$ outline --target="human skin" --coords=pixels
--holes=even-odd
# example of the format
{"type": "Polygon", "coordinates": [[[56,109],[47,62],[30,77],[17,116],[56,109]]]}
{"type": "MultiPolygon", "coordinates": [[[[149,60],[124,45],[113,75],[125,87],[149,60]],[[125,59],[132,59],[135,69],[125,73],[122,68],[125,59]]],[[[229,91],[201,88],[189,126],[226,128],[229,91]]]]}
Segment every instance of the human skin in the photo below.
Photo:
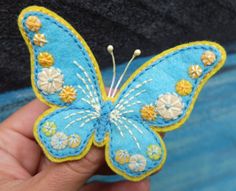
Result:
{"type": "Polygon", "coordinates": [[[95,182],[86,184],[87,179],[95,174],[106,174],[110,172],[105,163],[103,148],[92,147],[88,154],[82,159],[78,161],[60,163],[60,164],[51,163],[45,156],[33,137],[33,124],[39,115],[49,107],[36,99],[20,109],[7,119],[0,124],[0,191],[40,191],[44,190],[51,191],[113,191],[150,191],[150,184],[148,179],[138,182],[123,181],[114,183],[103,183],[95,182]]]}

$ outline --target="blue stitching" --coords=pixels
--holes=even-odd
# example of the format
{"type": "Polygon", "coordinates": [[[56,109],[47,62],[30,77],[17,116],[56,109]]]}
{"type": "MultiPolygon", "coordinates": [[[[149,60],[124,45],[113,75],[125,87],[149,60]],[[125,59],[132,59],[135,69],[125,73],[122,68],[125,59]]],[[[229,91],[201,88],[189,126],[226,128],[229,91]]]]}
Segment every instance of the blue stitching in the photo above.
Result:
{"type": "MultiPolygon", "coordinates": [[[[84,56],[84,58],[86,61],[88,67],[91,74],[92,80],[93,80],[96,91],[100,99],[99,98],[100,105],[101,103],[101,97],[100,90],[98,87],[98,80],[95,75],[96,73],[92,67],[91,61],[88,58],[89,53],[86,53],[83,49],[81,45],[79,43],[76,37],[72,34],[70,30],[65,27],[60,25],[61,24],[55,21],[48,15],[44,15],[39,13],[34,13],[34,12],[32,13],[27,14],[30,15],[35,15],[43,17],[56,25],[64,31],[70,36],[81,51],[81,52],[84,56]]],[[[40,69],[37,59],[38,52],[37,48],[32,41],[32,39],[28,38],[34,48],[33,49],[34,53],[35,69],[35,78],[34,83],[37,88],[37,83],[36,85],[37,80],[37,76],[39,72],[39,67],[40,69]]],[[[44,98],[45,96],[45,99],[51,102],[60,106],[64,106],[69,105],[65,103],[61,103],[51,98],[46,96],[40,89],[38,89],[41,93],[44,98]]],[[[25,21],[27,18],[26,16],[22,21],[25,31],[30,32],[26,29],[28,28],[25,26],[25,21]]]]}

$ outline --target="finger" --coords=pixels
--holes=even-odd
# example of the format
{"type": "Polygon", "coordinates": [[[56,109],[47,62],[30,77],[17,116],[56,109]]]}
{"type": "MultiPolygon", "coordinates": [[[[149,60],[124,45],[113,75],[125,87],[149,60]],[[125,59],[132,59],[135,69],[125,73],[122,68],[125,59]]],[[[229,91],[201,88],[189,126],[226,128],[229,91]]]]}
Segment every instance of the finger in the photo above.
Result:
{"type": "Polygon", "coordinates": [[[32,128],[35,121],[40,114],[48,108],[48,107],[37,99],[35,99],[20,109],[3,122],[1,125],[4,128],[10,128],[15,131],[27,137],[32,139],[33,137],[33,133],[32,128]]]}
{"type": "Polygon", "coordinates": [[[30,182],[30,186],[33,186],[34,190],[43,190],[58,191],[62,190],[73,191],[78,191],[84,184],[88,178],[94,174],[101,165],[105,162],[104,157],[104,150],[102,149],[97,148],[93,147],[87,155],[82,159],[78,161],[61,163],[59,164],[54,164],[50,166],[46,169],[40,172],[39,174],[32,178],[30,182]]]}
{"type": "Polygon", "coordinates": [[[113,183],[101,183],[97,182],[91,183],[87,185],[86,185],[80,190],[78,191],[97,191],[99,187],[99,191],[135,191],[149,191],[150,189],[150,181],[147,179],[139,182],[133,182],[125,181],[113,183]]]}

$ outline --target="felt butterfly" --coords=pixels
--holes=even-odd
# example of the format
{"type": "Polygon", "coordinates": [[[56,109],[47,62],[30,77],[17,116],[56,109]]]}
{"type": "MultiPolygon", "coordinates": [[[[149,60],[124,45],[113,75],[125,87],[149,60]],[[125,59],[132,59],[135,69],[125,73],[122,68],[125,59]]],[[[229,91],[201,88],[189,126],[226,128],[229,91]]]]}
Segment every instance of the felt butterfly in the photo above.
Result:
{"type": "Polygon", "coordinates": [[[53,12],[42,7],[33,6],[23,10],[19,17],[18,23],[21,32],[29,48],[31,56],[32,86],[38,98],[52,108],[41,115],[35,124],[34,131],[35,138],[44,151],[46,156],[52,161],[59,162],[81,159],[87,154],[92,144],[100,147],[105,145],[105,154],[106,162],[113,171],[129,180],[138,181],[161,169],[166,159],[166,150],[165,145],[159,133],[173,130],[181,126],[189,116],[199,93],[206,81],[223,66],[226,56],[224,49],[219,45],[212,42],[202,41],[184,44],[168,50],[154,57],[137,69],[121,87],[119,87],[124,75],[134,58],[140,54],[139,50],[135,51],[133,56],[115,86],[115,62],[112,45],[107,48],[113,59],[114,71],[111,88],[107,95],[99,68],[91,51],[86,43],[70,24],[53,12]]]}

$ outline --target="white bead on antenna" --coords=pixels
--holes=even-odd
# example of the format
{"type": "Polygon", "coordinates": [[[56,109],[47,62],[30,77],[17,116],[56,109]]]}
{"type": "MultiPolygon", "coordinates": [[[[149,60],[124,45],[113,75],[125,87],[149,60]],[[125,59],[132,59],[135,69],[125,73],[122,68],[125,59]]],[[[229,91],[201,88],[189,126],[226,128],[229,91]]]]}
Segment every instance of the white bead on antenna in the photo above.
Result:
{"type": "Polygon", "coordinates": [[[134,56],[140,56],[141,52],[141,50],[140,49],[136,49],[134,52],[134,56]]]}
{"type": "Polygon", "coordinates": [[[108,45],[107,47],[107,51],[110,53],[112,53],[114,49],[115,48],[111,45],[108,45]]]}

